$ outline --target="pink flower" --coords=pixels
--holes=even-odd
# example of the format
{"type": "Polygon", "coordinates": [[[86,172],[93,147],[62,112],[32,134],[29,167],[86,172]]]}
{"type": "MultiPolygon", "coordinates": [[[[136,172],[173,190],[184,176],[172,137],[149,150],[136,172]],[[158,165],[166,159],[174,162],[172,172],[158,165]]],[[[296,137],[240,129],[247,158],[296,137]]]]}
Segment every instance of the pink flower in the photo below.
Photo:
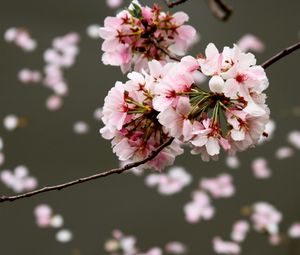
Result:
{"type": "MultiPolygon", "coordinates": [[[[151,62],[151,73],[146,73],[142,74],[135,72],[128,74],[129,81],[124,84],[119,82],[112,88],[105,99],[105,103],[103,109],[103,115],[102,120],[105,126],[100,131],[102,135],[105,139],[112,139],[113,152],[118,156],[119,160],[132,162],[133,161],[143,159],[150,155],[153,150],[161,145],[165,141],[170,138],[169,134],[165,131],[157,119],[158,113],[153,107],[153,96],[154,98],[153,88],[156,83],[155,78],[158,74],[157,69],[157,62],[151,62]]],[[[175,139],[172,144],[160,152],[158,156],[144,165],[145,168],[150,167],[158,170],[173,163],[176,156],[184,152],[180,147],[179,141],[175,139]]]]}
{"type": "Polygon", "coordinates": [[[181,167],[172,167],[167,174],[152,174],[148,175],[145,181],[147,186],[152,187],[158,186],[158,191],[160,194],[167,195],[171,195],[180,192],[183,188],[187,186],[191,183],[192,179],[191,175],[187,173],[185,169],[181,167]]]}
{"type": "Polygon", "coordinates": [[[28,69],[25,68],[25,69],[20,70],[19,74],[18,72],[18,77],[21,82],[24,83],[36,83],[40,81],[41,81],[41,73],[38,71],[36,71],[28,69]]]}
{"type": "Polygon", "coordinates": [[[240,246],[236,243],[234,242],[224,241],[219,237],[214,237],[213,242],[213,247],[215,252],[219,254],[229,254],[231,255],[236,254],[240,254],[241,250],[240,246]]]}
{"type": "Polygon", "coordinates": [[[277,149],[275,154],[276,158],[281,160],[284,159],[292,157],[294,154],[294,150],[290,147],[281,147],[277,149]]]}
{"type": "Polygon", "coordinates": [[[293,223],[295,224],[291,225],[288,231],[288,236],[291,238],[300,238],[300,223],[293,223]]]}
{"type": "Polygon", "coordinates": [[[232,178],[230,175],[226,174],[222,174],[216,178],[205,178],[201,180],[200,184],[200,188],[210,193],[215,198],[220,198],[222,197],[227,198],[232,196],[235,192],[235,188],[232,183],[232,178]]]}
{"type": "Polygon", "coordinates": [[[250,226],[248,222],[244,220],[240,220],[234,223],[232,231],[231,236],[232,240],[236,242],[242,242],[244,241],[247,234],[250,229],[250,226]]]}
{"type": "Polygon", "coordinates": [[[188,21],[188,16],[182,12],[175,13],[174,15],[162,12],[156,4],[152,9],[147,6],[141,6],[137,1],[133,1],[128,10],[121,11],[116,17],[107,17],[104,22],[104,27],[99,28],[99,35],[104,41],[102,45],[103,54],[102,59],[104,64],[109,65],[120,66],[123,73],[130,71],[132,66],[138,71],[148,68],[148,61],[154,59],[164,63],[170,60],[167,54],[178,54],[183,55],[187,50],[196,40],[196,32],[194,28],[183,24],[188,21]]]}
{"type": "Polygon", "coordinates": [[[271,177],[272,173],[272,172],[268,167],[266,159],[262,158],[256,158],[252,163],[252,169],[255,177],[259,179],[266,179],[271,177]]]}
{"type": "Polygon", "coordinates": [[[265,202],[258,202],[260,203],[255,203],[253,206],[253,212],[251,218],[253,222],[254,226],[254,229],[260,232],[265,231],[266,231],[271,235],[273,235],[278,234],[279,230],[279,223],[281,222],[282,218],[282,214],[278,211],[271,205],[265,202]]]}
{"type": "Polygon", "coordinates": [[[298,131],[294,130],[296,131],[291,131],[288,135],[288,142],[293,145],[296,149],[300,149],[300,131],[298,131]]]}
{"type": "Polygon", "coordinates": [[[27,191],[31,191],[35,189],[37,187],[38,183],[36,178],[31,176],[29,176],[29,172],[27,168],[27,167],[20,165],[15,168],[13,172],[9,170],[5,170],[1,172],[0,177],[1,181],[8,187],[12,189],[16,193],[21,193],[27,191]]]}
{"type": "Polygon", "coordinates": [[[123,3],[123,0],[106,0],[106,4],[109,6],[107,7],[114,8],[112,9],[120,7],[123,3]]]}
{"type": "Polygon", "coordinates": [[[213,217],[215,213],[215,209],[211,205],[209,196],[204,192],[200,191],[198,191],[193,193],[193,198],[192,202],[189,203],[184,206],[185,217],[188,222],[193,224],[196,223],[202,219],[204,220],[208,220],[212,218],[213,217]]]}
{"type": "Polygon", "coordinates": [[[183,243],[176,241],[172,241],[174,242],[170,242],[166,244],[165,249],[167,253],[176,254],[183,254],[187,253],[187,249],[186,245],[183,244],[183,243]]]}
{"type": "Polygon", "coordinates": [[[245,35],[241,37],[237,43],[237,44],[241,50],[246,52],[249,51],[257,52],[259,53],[264,51],[265,47],[264,43],[256,36],[251,34],[245,34],[245,35]]]}
{"type": "Polygon", "coordinates": [[[27,30],[23,28],[16,28],[12,27],[5,31],[4,38],[7,42],[12,42],[16,44],[18,46],[25,51],[30,52],[36,49],[37,45],[37,42],[33,39],[31,37],[27,30]]]}

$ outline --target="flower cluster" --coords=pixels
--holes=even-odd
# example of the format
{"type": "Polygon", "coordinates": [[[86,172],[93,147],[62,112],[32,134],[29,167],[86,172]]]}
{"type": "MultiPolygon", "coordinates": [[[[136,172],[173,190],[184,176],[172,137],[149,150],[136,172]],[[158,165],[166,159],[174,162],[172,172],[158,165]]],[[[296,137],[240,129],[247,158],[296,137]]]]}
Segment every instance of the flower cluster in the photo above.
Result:
{"type": "Polygon", "coordinates": [[[235,187],[233,183],[233,179],[230,175],[226,174],[221,174],[214,178],[204,178],[200,180],[198,189],[192,193],[192,201],[188,202],[184,207],[185,218],[189,223],[194,224],[202,220],[209,220],[213,218],[215,214],[215,208],[212,204],[212,199],[228,198],[232,197],[235,193],[235,187]]]}
{"type": "Polygon", "coordinates": [[[266,95],[262,92],[268,87],[268,80],[262,67],[256,65],[256,58],[250,53],[243,53],[236,45],[232,48],[227,47],[220,53],[212,42],[206,49],[206,57],[195,59],[191,57],[184,57],[163,79],[158,86],[156,99],[154,99],[154,108],[160,112],[158,116],[159,122],[169,131],[170,135],[177,138],[182,142],[191,144],[193,154],[201,154],[203,160],[216,159],[222,148],[232,154],[237,151],[241,151],[255,145],[263,134],[269,119],[269,110],[265,102],[266,95]],[[199,70],[209,78],[209,91],[200,86],[192,71],[199,70]]]}
{"type": "MultiPolygon", "coordinates": [[[[129,81],[125,83],[117,82],[115,86],[110,90],[105,100],[102,120],[105,125],[100,131],[102,135],[105,139],[112,139],[113,150],[121,161],[134,161],[143,159],[150,155],[154,150],[170,139],[170,135],[165,130],[158,120],[158,113],[153,106],[154,91],[160,80],[167,72],[171,64],[162,67],[158,61],[154,61],[149,64],[150,74],[142,74],[135,72],[128,74],[129,81]]],[[[175,157],[183,152],[179,142],[176,138],[172,144],[161,151],[158,156],[145,164],[145,168],[153,168],[158,170],[174,163],[175,157]]]]}
{"type": "Polygon", "coordinates": [[[13,172],[9,170],[3,170],[0,175],[0,178],[3,183],[8,187],[12,189],[13,189],[14,192],[19,193],[26,191],[30,191],[36,188],[38,184],[37,180],[35,177],[29,176],[29,174],[28,170],[26,166],[20,165],[15,168],[13,172]]]}
{"type": "Polygon", "coordinates": [[[172,195],[179,192],[185,187],[189,185],[191,183],[192,179],[191,175],[183,168],[181,167],[172,167],[167,174],[159,173],[155,173],[148,175],[145,181],[146,181],[147,186],[152,187],[158,186],[158,191],[160,194],[167,195],[172,195]]]}
{"type": "Polygon", "coordinates": [[[178,12],[172,15],[168,13],[162,12],[160,8],[156,5],[151,8],[147,6],[141,6],[137,1],[133,1],[128,9],[118,13],[116,17],[107,17],[104,22],[104,27],[100,27],[99,34],[104,41],[102,45],[103,54],[102,59],[103,63],[107,65],[120,66],[124,73],[130,71],[133,65],[136,72],[146,68],[149,61],[154,59],[163,62],[170,60],[169,54],[184,55],[189,47],[195,42],[197,37],[195,29],[188,25],[183,24],[189,20],[188,15],[183,12],[178,12]]]}
{"type": "Polygon", "coordinates": [[[181,153],[178,142],[189,144],[192,148],[192,154],[201,154],[202,159],[206,161],[212,158],[216,160],[221,148],[231,154],[244,150],[257,144],[262,135],[268,135],[264,133],[265,127],[269,120],[269,109],[265,103],[266,95],[262,92],[268,87],[268,80],[264,70],[261,66],[257,66],[255,57],[250,53],[243,53],[236,45],[232,48],[225,47],[221,54],[213,44],[209,44],[206,50],[206,57],[195,58],[187,56],[177,63],[169,63],[164,66],[156,60],[149,62],[149,73],[145,72],[141,73],[133,72],[128,75],[129,81],[124,84],[119,81],[111,90],[105,100],[102,119],[105,125],[101,132],[106,139],[113,139],[114,152],[118,155],[120,160],[137,159],[147,156],[152,149],[159,146],[169,137],[175,137],[175,142],[168,150],[175,150],[167,164],[162,164],[163,160],[155,159],[160,164],[155,166],[156,170],[172,162],[175,156],[181,153]],[[209,78],[208,88],[201,86],[205,76],[209,78]]]}
{"type": "Polygon", "coordinates": [[[37,44],[36,40],[32,39],[28,31],[24,28],[18,28],[12,27],[5,31],[4,37],[5,41],[16,44],[18,46],[25,51],[28,52],[35,50],[37,46],[37,44]]]}

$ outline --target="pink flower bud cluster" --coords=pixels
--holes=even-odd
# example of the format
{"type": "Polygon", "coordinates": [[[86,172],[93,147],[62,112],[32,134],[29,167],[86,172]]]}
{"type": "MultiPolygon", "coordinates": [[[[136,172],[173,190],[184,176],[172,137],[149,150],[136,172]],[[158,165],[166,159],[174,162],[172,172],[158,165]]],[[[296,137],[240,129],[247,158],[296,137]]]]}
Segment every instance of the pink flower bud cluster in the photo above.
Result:
{"type": "Polygon", "coordinates": [[[104,27],[100,27],[99,34],[104,41],[102,47],[103,52],[102,61],[106,65],[120,66],[124,73],[130,71],[132,67],[137,71],[148,68],[147,63],[154,59],[163,62],[170,61],[169,54],[184,55],[189,47],[194,43],[197,38],[195,28],[184,24],[189,18],[187,14],[183,12],[178,12],[173,14],[162,12],[160,8],[156,5],[151,8],[147,6],[141,6],[138,1],[134,0],[127,10],[123,10],[114,17],[107,17],[104,22],[104,27]]]}
{"type": "Polygon", "coordinates": [[[188,203],[184,206],[185,218],[189,223],[194,224],[198,222],[203,219],[204,220],[208,220],[212,219],[215,214],[215,209],[211,203],[211,197],[208,195],[211,194],[212,198],[215,199],[224,198],[228,198],[233,196],[235,192],[235,188],[233,184],[233,180],[231,176],[227,174],[222,174],[215,178],[203,178],[199,183],[199,189],[192,193],[192,201],[188,203]]]}
{"type": "MultiPolygon", "coordinates": [[[[150,248],[147,252],[141,252],[139,248],[137,246],[137,241],[136,237],[124,235],[120,230],[117,229],[112,231],[112,238],[108,240],[105,242],[104,247],[105,251],[106,251],[112,255],[163,255],[163,250],[163,249],[162,249],[158,247],[154,247],[150,248]]],[[[170,242],[165,245],[165,249],[164,249],[168,254],[185,254],[187,250],[187,248],[184,244],[180,242],[174,241],[175,242],[170,242]]]]}
{"type": "Polygon", "coordinates": [[[36,178],[35,177],[29,176],[29,173],[27,167],[20,165],[15,168],[14,171],[7,170],[3,170],[0,175],[1,180],[7,187],[12,189],[15,193],[20,193],[33,190],[37,187],[38,183],[36,178]]]}
{"type": "Polygon", "coordinates": [[[181,167],[173,166],[167,174],[159,173],[151,174],[147,176],[145,181],[147,186],[152,187],[158,186],[158,192],[163,195],[172,195],[181,191],[182,189],[190,184],[192,180],[192,176],[183,168],[181,167]]]}
{"type": "Polygon", "coordinates": [[[13,27],[8,29],[7,29],[4,35],[4,38],[6,42],[13,43],[15,44],[25,51],[29,52],[35,50],[37,46],[37,42],[33,39],[31,37],[27,30],[24,28],[17,28],[13,27]]]}

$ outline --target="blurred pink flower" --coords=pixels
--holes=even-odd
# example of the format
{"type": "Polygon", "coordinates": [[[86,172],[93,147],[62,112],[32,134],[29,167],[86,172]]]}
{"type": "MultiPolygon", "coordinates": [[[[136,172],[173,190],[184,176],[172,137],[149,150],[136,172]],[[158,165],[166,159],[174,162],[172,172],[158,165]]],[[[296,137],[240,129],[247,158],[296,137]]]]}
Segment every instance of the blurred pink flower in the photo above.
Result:
{"type": "Polygon", "coordinates": [[[272,173],[272,172],[269,168],[267,164],[267,160],[263,158],[256,158],[252,163],[252,167],[253,173],[255,177],[255,178],[260,179],[266,179],[271,177],[272,173]]]}
{"type": "Polygon", "coordinates": [[[248,52],[246,51],[251,51],[259,53],[263,52],[265,48],[265,46],[261,39],[260,40],[257,36],[250,34],[245,34],[245,35],[241,37],[237,44],[240,48],[243,51],[248,52]]]}

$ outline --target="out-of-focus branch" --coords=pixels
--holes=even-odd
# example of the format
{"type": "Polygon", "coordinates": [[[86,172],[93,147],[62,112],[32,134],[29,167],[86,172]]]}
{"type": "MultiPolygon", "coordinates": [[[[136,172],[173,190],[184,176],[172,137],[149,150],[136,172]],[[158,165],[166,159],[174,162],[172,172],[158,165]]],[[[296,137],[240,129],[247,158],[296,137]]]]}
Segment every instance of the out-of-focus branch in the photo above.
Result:
{"type": "Polygon", "coordinates": [[[169,0],[165,0],[165,2],[169,8],[172,8],[183,3],[187,1],[188,0],[179,0],[175,1],[169,0]]]}
{"type": "Polygon", "coordinates": [[[51,186],[46,187],[29,192],[18,195],[12,196],[0,196],[0,203],[3,202],[9,201],[11,202],[20,199],[26,198],[50,191],[57,190],[59,191],[68,187],[76,185],[82,183],[105,177],[114,174],[120,174],[126,171],[144,164],[153,159],[165,148],[171,144],[173,142],[174,138],[170,138],[163,144],[155,150],[146,158],[142,160],[132,163],[128,164],[123,167],[113,169],[93,175],[81,178],[65,183],[57,185],[51,186]]]}
{"type": "Polygon", "coordinates": [[[299,49],[300,49],[300,42],[299,42],[281,51],[280,52],[269,59],[267,60],[262,64],[260,65],[265,69],[269,67],[269,66],[278,61],[286,56],[299,49]]]}
{"type": "Polygon", "coordinates": [[[209,8],[214,15],[214,16],[223,21],[224,21],[228,20],[231,15],[233,11],[232,7],[228,5],[222,0],[208,0],[207,3],[209,8]]]}

